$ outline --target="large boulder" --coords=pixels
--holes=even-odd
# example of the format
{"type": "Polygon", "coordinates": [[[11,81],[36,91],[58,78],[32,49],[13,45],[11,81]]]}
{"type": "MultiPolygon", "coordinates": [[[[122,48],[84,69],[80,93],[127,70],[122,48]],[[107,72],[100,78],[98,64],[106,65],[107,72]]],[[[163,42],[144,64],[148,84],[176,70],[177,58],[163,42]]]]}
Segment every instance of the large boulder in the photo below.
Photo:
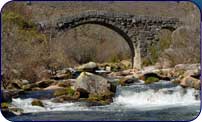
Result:
{"type": "Polygon", "coordinates": [[[200,89],[200,80],[192,77],[190,76],[186,76],[188,77],[185,77],[181,80],[180,85],[184,87],[190,87],[194,88],[198,90],[200,89]]]}
{"type": "Polygon", "coordinates": [[[98,67],[96,63],[94,62],[90,62],[85,64],[84,64],[76,68],[78,71],[82,71],[91,72],[95,72],[95,71],[98,67]]]}
{"type": "Polygon", "coordinates": [[[110,83],[104,78],[100,76],[87,72],[82,72],[84,73],[81,73],[79,77],[78,77],[76,82],[75,85],[75,89],[81,88],[85,90],[91,94],[97,94],[95,95],[105,94],[110,92],[110,83]]]}

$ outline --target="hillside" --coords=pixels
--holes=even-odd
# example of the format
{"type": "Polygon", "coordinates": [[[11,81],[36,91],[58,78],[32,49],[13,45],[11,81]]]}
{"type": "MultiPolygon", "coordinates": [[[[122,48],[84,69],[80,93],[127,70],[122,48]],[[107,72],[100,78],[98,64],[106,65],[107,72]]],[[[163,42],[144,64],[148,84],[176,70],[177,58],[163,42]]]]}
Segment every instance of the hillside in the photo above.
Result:
{"type": "Polygon", "coordinates": [[[60,67],[68,67],[77,65],[91,61],[100,62],[117,62],[124,59],[130,59],[130,51],[128,46],[124,39],[116,33],[111,30],[101,26],[95,25],[83,25],[69,31],[57,34],[51,37],[46,32],[39,30],[35,24],[42,22],[50,22],[54,23],[58,18],[66,16],[74,15],[87,10],[102,10],[116,12],[129,13],[135,15],[164,16],[162,17],[176,17],[186,24],[184,27],[173,34],[166,30],[161,31],[159,44],[150,48],[151,54],[143,60],[143,65],[151,65],[159,62],[163,65],[168,63],[172,66],[179,63],[192,63],[199,62],[200,41],[199,40],[199,29],[200,17],[198,8],[191,3],[187,2],[134,2],[129,2],[31,2],[31,4],[27,4],[26,2],[12,2],[6,5],[3,9],[2,16],[3,14],[3,37],[2,41],[3,51],[2,50],[3,58],[3,71],[9,72],[12,69],[20,70],[23,76],[29,77],[34,72],[29,69],[36,70],[40,67],[49,68],[56,64],[60,67]],[[191,46],[189,50],[187,50],[187,46],[191,46]],[[27,70],[29,70],[28,75],[27,70]]]}

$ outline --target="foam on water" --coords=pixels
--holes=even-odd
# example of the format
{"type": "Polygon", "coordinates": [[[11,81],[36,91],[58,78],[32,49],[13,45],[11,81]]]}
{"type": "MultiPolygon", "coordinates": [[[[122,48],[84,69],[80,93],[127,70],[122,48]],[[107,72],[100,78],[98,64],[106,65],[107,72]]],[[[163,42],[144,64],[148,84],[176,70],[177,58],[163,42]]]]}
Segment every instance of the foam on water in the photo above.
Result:
{"type": "MultiPolygon", "coordinates": [[[[57,111],[113,111],[134,110],[151,110],[168,108],[184,106],[195,105],[199,106],[200,104],[200,100],[196,99],[196,95],[199,95],[199,91],[190,88],[184,89],[182,87],[178,86],[167,88],[154,89],[145,85],[139,84],[135,84],[135,85],[124,87],[119,87],[117,91],[116,97],[112,100],[115,101],[109,105],[103,106],[97,106],[87,107],[87,105],[83,103],[79,102],[73,102],[55,103],[50,100],[40,100],[44,103],[44,107],[34,106],[33,107],[31,103],[33,100],[33,98],[23,99],[18,98],[14,99],[13,98],[12,104],[18,108],[22,108],[24,113],[38,112],[57,111]],[[141,91],[137,89],[145,89],[141,91]]],[[[162,82],[155,85],[164,85],[168,86],[168,82],[162,82]]]]}
{"type": "Polygon", "coordinates": [[[171,107],[180,106],[195,105],[199,105],[200,103],[200,101],[196,99],[196,96],[194,95],[199,94],[196,90],[192,89],[184,89],[179,86],[171,88],[165,88],[157,90],[151,89],[145,91],[139,92],[133,92],[125,91],[121,91],[121,94],[114,98],[114,104],[115,104],[129,108],[144,109],[152,109],[162,107],[160,108],[171,107]]]}
{"type": "Polygon", "coordinates": [[[56,111],[71,111],[78,110],[76,111],[83,110],[88,110],[88,108],[84,106],[81,106],[77,103],[68,102],[60,103],[55,103],[50,101],[52,100],[40,100],[43,102],[44,106],[45,107],[36,106],[32,106],[31,102],[34,100],[32,98],[24,99],[16,98],[18,99],[13,99],[12,101],[12,105],[17,106],[15,107],[21,108],[23,109],[23,113],[39,112],[56,111]]]}

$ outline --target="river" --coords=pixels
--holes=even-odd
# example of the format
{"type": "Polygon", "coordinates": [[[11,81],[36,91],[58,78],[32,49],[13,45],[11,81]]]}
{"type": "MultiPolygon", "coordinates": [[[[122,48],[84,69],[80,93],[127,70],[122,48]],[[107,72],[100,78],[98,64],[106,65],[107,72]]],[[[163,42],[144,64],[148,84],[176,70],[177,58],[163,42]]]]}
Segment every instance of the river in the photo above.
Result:
{"type": "Polygon", "coordinates": [[[13,99],[12,104],[17,107],[21,108],[25,111],[22,115],[18,116],[13,116],[6,118],[12,121],[39,120],[191,120],[198,116],[200,109],[200,95],[199,91],[189,88],[184,89],[180,86],[175,85],[168,81],[161,81],[156,83],[147,85],[141,82],[137,83],[127,86],[118,86],[117,91],[112,103],[108,105],[102,106],[88,106],[87,103],[81,102],[77,102],[53,103],[49,97],[52,93],[51,91],[41,92],[30,92],[24,95],[19,98],[13,99]],[[34,98],[43,98],[44,108],[36,106],[32,106],[31,102],[34,98]]]}

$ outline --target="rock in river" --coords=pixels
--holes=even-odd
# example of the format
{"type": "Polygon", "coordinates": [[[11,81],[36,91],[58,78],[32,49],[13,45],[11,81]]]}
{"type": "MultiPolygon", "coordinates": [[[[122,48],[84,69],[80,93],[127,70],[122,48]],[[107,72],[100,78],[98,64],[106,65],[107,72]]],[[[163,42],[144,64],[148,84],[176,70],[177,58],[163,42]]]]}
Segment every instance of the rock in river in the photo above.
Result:
{"type": "Polygon", "coordinates": [[[44,104],[42,103],[43,102],[37,99],[36,99],[34,100],[33,100],[31,104],[33,105],[31,106],[37,106],[44,107],[44,104]]]}
{"type": "Polygon", "coordinates": [[[85,64],[84,64],[76,68],[77,70],[81,71],[94,72],[95,72],[95,71],[98,67],[96,63],[94,62],[90,62],[85,64]]]}
{"type": "Polygon", "coordinates": [[[76,82],[75,85],[75,89],[81,88],[85,90],[91,94],[94,94],[98,95],[103,94],[110,92],[110,83],[104,78],[100,76],[87,72],[82,72],[84,73],[81,73],[79,77],[78,77],[76,82]]]}
{"type": "Polygon", "coordinates": [[[120,79],[119,84],[123,86],[131,84],[135,82],[139,82],[140,81],[136,78],[122,78],[124,79],[120,79]]]}
{"type": "Polygon", "coordinates": [[[200,88],[200,80],[189,76],[188,76],[184,78],[183,78],[180,83],[181,86],[186,87],[191,87],[199,90],[200,88]]]}

